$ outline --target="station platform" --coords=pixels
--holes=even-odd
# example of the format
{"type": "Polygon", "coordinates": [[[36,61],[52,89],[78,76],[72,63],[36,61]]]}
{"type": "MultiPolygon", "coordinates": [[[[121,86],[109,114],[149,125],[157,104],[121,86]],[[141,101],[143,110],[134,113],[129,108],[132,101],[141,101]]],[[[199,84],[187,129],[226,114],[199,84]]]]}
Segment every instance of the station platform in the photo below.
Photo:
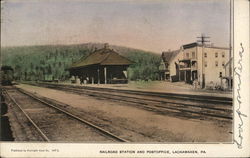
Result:
{"type": "Polygon", "coordinates": [[[64,84],[68,85],[81,86],[95,87],[102,88],[108,88],[117,89],[142,91],[151,92],[169,93],[184,94],[194,95],[211,96],[225,97],[229,98],[233,98],[233,94],[232,91],[211,90],[201,89],[194,89],[192,85],[187,84],[183,82],[176,82],[156,81],[141,81],[137,82],[135,81],[131,81],[127,84],[80,84],[74,83],[76,84],[61,82],[58,83],[60,84],[64,84]]]}

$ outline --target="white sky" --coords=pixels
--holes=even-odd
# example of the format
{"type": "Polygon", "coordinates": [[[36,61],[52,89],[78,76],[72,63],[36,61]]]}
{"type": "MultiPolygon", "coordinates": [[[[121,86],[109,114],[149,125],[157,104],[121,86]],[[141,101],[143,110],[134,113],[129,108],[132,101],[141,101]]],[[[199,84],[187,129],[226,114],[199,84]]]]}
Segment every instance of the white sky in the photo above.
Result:
{"type": "Polygon", "coordinates": [[[107,42],[111,44],[153,51],[158,53],[170,49],[178,49],[181,45],[197,41],[196,37],[203,33],[211,37],[210,41],[218,46],[229,46],[229,0],[136,0],[118,0],[114,1],[110,0],[22,0],[5,0],[2,7],[1,36],[1,46],[59,44],[69,44],[93,42],[107,42]]]}

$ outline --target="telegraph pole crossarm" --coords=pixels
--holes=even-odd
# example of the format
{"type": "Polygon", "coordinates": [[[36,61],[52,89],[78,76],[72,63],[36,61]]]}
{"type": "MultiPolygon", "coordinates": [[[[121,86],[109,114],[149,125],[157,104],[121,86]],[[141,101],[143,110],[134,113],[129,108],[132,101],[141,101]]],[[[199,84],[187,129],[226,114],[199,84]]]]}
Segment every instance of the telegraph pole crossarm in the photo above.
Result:
{"type": "Polygon", "coordinates": [[[197,42],[201,42],[202,46],[203,45],[207,42],[211,42],[205,39],[211,38],[208,36],[206,36],[203,34],[202,33],[200,37],[196,37],[200,39],[201,40],[197,40],[197,42]]]}

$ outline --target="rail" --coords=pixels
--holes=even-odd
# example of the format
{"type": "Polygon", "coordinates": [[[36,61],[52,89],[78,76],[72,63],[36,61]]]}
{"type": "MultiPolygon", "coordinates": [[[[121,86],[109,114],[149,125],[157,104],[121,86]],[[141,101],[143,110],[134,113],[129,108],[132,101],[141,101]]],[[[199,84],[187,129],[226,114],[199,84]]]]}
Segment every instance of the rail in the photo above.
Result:
{"type": "Polygon", "coordinates": [[[17,90],[26,95],[27,95],[32,98],[42,103],[59,111],[83,123],[99,131],[100,133],[110,137],[120,142],[129,142],[129,141],[119,137],[113,134],[108,131],[101,128],[93,124],[88,121],[81,118],[71,113],[60,108],[37,97],[32,95],[25,91],[17,88],[17,90]]]}
{"type": "Polygon", "coordinates": [[[48,142],[50,142],[50,140],[42,131],[38,126],[37,124],[36,126],[36,124],[28,115],[16,101],[12,96],[11,97],[5,89],[4,92],[14,104],[18,105],[17,106],[22,112],[29,121],[35,128],[39,133],[44,140],[48,142]]]}
{"type": "Polygon", "coordinates": [[[80,87],[62,86],[54,84],[47,87],[62,90],[69,92],[70,91],[77,94],[83,94],[95,97],[102,97],[102,98],[114,100],[121,101],[129,103],[134,103],[144,108],[157,110],[158,112],[162,112],[162,110],[172,110],[177,111],[180,113],[184,113],[182,112],[193,114],[213,117],[220,118],[228,119],[232,119],[231,113],[232,115],[232,110],[228,109],[224,109],[226,105],[225,105],[221,108],[207,106],[203,106],[198,104],[197,105],[189,104],[181,102],[182,103],[177,103],[160,100],[151,99],[147,98],[139,98],[132,96],[127,96],[119,94],[114,94],[110,95],[110,91],[101,91],[101,92],[96,89],[87,89],[80,87]],[[160,105],[163,103],[165,105],[160,105]]]}

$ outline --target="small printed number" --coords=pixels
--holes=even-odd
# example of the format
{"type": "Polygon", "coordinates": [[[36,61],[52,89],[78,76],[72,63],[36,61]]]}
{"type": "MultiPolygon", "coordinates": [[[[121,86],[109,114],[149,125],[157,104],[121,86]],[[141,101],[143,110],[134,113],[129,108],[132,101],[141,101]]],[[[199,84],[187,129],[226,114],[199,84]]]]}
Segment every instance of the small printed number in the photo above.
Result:
{"type": "Polygon", "coordinates": [[[52,149],[52,152],[59,152],[59,150],[57,149],[52,149]]]}

